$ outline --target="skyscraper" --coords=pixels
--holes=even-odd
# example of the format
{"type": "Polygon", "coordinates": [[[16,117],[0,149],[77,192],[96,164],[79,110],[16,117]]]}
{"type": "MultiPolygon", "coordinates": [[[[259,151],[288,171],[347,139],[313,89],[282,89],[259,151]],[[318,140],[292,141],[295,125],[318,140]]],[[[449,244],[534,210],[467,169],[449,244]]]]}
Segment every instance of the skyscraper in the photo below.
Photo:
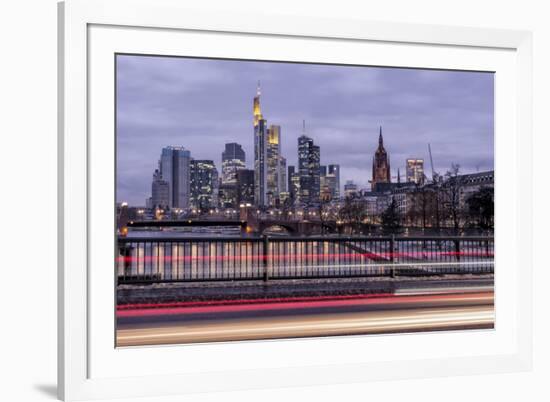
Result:
{"type": "Polygon", "coordinates": [[[306,205],[315,203],[319,201],[320,189],[320,175],[321,171],[320,164],[320,147],[314,144],[313,139],[305,135],[305,121],[304,123],[304,134],[298,138],[298,172],[300,179],[300,193],[299,198],[301,203],[306,205]]]}
{"type": "Polygon", "coordinates": [[[245,161],[245,153],[240,144],[236,143],[225,143],[225,149],[222,153],[222,184],[229,184],[236,185],[237,176],[237,171],[246,168],[245,161]]]}
{"type": "Polygon", "coordinates": [[[239,200],[238,189],[238,184],[223,184],[223,181],[219,187],[218,196],[219,206],[223,208],[237,208],[239,200]]]}
{"type": "Polygon", "coordinates": [[[424,159],[407,159],[406,164],[406,182],[413,182],[417,184],[424,185],[424,159]]]}
{"type": "Polygon", "coordinates": [[[209,208],[217,206],[218,190],[218,172],[212,160],[193,160],[190,162],[191,170],[191,182],[191,205],[196,208],[209,208]]]}
{"type": "Polygon", "coordinates": [[[330,201],[332,197],[331,192],[329,187],[329,183],[330,179],[327,176],[327,166],[325,165],[321,165],[320,168],[320,199],[323,201],[330,201]]]}
{"type": "Polygon", "coordinates": [[[153,178],[151,192],[151,208],[167,208],[169,204],[169,185],[167,181],[163,180],[159,169],[156,169],[153,175],[153,178]]]}
{"type": "Polygon", "coordinates": [[[168,208],[189,208],[190,186],[190,151],[183,147],[173,146],[169,146],[162,149],[161,157],[159,162],[160,168],[160,173],[162,177],[168,184],[168,208]]]}
{"type": "Polygon", "coordinates": [[[321,166],[320,173],[320,196],[322,200],[326,201],[335,200],[339,199],[340,195],[340,180],[339,165],[332,164],[327,166],[321,166]]]}
{"type": "Polygon", "coordinates": [[[253,106],[254,142],[254,188],[255,192],[254,201],[256,205],[261,206],[267,205],[267,173],[268,169],[267,162],[267,122],[263,117],[260,106],[260,101],[261,91],[259,81],[258,83],[257,92],[253,102],[253,106]]]}
{"type": "Polygon", "coordinates": [[[312,183],[313,185],[311,189],[311,197],[310,202],[315,203],[319,201],[320,191],[320,147],[314,144],[311,150],[310,169],[310,173],[312,177],[312,183]]]}
{"type": "Polygon", "coordinates": [[[244,203],[254,203],[254,170],[244,169],[237,172],[237,189],[238,200],[239,204],[244,203]]]}
{"type": "Polygon", "coordinates": [[[389,157],[383,145],[382,127],[380,127],[378,148],[375,152],[373,159],[372,176],[372,181],[371,183],[373,191],[376,191],[376,185],[379,183],[390,183],[391,181],[390,168],[389,157]]]}
{"type": "Polygon", "coordinates": [[[340,199],[340,165],[335,164],[328,165],[327,177],[332,178],[328,183],[332,194],[333,199],[340,199]]]}
{"type": "Polygon", "coordinates": [[[310,175],[310,155],[313,144],[313,140],[306,136],[304,134],[298,138],[298,172],[300,179],[300,193],[299,197],[301,202],[308,203],[310,199],[310,195],[312,184],[312,179],[310,175]]]}
{"type": "Polygon", "coordinates": [[[287,168],[287,188],[290,195],[291,199],[295,199],[293,187],[292,182],[292,177],[295,172],[295,166],[293,165],[289,165],[287,168]]]}
{"type": "Polygon", "coordinates": [[[287,163],[286,159],[282,156],[280,156],[279,164],[278,185],[279,194],[288,191],[287,188],[287,163]]]}
{"type": "Polygon", "coordinates": [[[267,183],[268,205],[274,205],[279,196],[282,176],[281,167],[282,158],[281,155],[281,130],[279,125],[270,125],[267,131],[267,183]]]}
{"type": "Polygon", "coordinates": [[[295,171],[295,166],[291,165],[288,168],[288,176],[287,183],[289,195],[292,205],[298,205],[300,197],[300,177],[299,173],[295,171]]]}

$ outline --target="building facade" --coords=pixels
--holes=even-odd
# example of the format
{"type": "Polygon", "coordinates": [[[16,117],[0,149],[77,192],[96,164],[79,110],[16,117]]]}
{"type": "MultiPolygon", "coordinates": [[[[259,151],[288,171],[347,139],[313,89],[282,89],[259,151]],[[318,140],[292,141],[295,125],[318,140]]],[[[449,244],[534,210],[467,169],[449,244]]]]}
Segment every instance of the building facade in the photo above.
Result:
{"type": "Polygon", "coordinates": [[[283,193],[288,192],[287,181],[287,163],[286,159],[282,156],[280,156],[279,167],[278,182],[279,198],[281,193],[283,193]]]}
{"type": "Polygon", "coordinates": [[[219,184],[218,172],[212,160],[191,160],[191,194],[190,203],[193,208],[204,209],[217,207],[218,203],[218,182],[219,184]]]}
{"type": "MultiPolygon", "coordinates": [[[[313,140],[304,134],[298,138],[298,171],[300,184],[299,195],[299,202],[303,205],[311,205],[319,202],[320,194],[320,178],[321,174],[320,159],[320,147],[314,144],[313,140]]],[[[305,131],[305,122],[304,124],[304,133],[305,131]]]]}
{"type": "Polygon", "coordinates": [[[271,206],[277,204],[280,199],[280,193],[286,192],[286,159],[281,154],[281,129],[279,125],[270,125],[267,131],[267,204],[271,206]]]}
{"type": "Polygon", "coordinates": [[[218,197],[218,202],[220,207],[225,208],[235,208],[238,206],[239,198],[238,191],[238,187],[237,183],[233,184],[224,184],[222,181],[219,186],[218,197]]]}
{"type": "Polygon", "coordinates": [[[237,171],[241,170],[246,168],[246,164],[245,153],[240,144],[236,143],[225,143],[225,149],[222,153],[222,175],[221,180],[222,184],[227,185],[236,185],[237,179],[237,171]]]}
{"type": "Polygon", "coordinates": [[[153,176],[150,205],[145,205],[149,208],[162,208],[160,209],[168,208],[169,204],[169,185],[167,181],[163,180],[159,169],[156,169],[153,176]]]}
{"type": "Polygon", "coordinates": [[[254,170],[245,169],[237,171],[237,188],[238,204],[254,204],[255,194],[254,184],[255,174],[254,170]]]}
{"type": "Polygon", "coordinates": [[[295,171],[295,166],[291,165],[292,166],[288,166],[288,191],[291,205],[299,205],[300,187],[300,178],[299,173],[295,171]]]}
{"type": "Polygon", "coordinates": [[[168,208],[188,208],[190,197],[190,164],[191,156],[190,151],[183,147],[169,146],[162,149],[161,157],[159,162],[160,168],[160,173],[162,177],[168,184],[168,208]]]}
{"type": "Polygon", "coordinates": [[[424,159],[419,159],[410,158],[406,160],[406,181],[421,185],[423,185],[425,181],[424,168],[424,159]]]}
{"type": "Polygon", "coordinates": [[[321,173],[320,180],[320,199],[323,201],[329,201],[338,200],[340,197],[340,182],[339,165],[332,164],[327,166],[321,166],[320,173],[321,173]]]}
{"type": "Polygon", "coordinates": [[[357,196],[359,192],[358,191],[358,186],[351,180],[347,180],[344,186],[344,193],[346,198],[351,198],[357,196]]]}
{"type": "Polygon", "coordinates": [[[482,188],[494,188],[494,170],[490,170],[492,171],[487,171],[469,174],[461,175],[460,180],[461,185],[460,190],[459,199],[461,208],[465,208],[467,199],[473,194],[477,192],[482,188]]]}
{"type": "Polygon", "coordinates": [[[340,197],[340,166],[336,164],[328,164],[327,177],[329,179],[327,183],[330,189],[332,195],[332,199],[338,200],[340,197]]]}

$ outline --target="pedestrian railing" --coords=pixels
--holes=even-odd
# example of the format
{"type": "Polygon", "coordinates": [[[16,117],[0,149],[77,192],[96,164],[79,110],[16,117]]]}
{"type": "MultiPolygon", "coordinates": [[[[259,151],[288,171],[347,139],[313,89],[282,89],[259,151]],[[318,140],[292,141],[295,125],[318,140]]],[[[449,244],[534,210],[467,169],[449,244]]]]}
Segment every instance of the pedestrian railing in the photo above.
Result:
{"type": "Polygon", "coordinates": [[[473,274],[489,274],[494,272],[494,237],[393,237],[269,237],[249,238],[245,237],[193,238],[174,237],[168,238],[123,237],[118,239],[115,268],[119,284],[194,281],[217,281],[324,278],[351,277],[458,275],[473,274]]]}

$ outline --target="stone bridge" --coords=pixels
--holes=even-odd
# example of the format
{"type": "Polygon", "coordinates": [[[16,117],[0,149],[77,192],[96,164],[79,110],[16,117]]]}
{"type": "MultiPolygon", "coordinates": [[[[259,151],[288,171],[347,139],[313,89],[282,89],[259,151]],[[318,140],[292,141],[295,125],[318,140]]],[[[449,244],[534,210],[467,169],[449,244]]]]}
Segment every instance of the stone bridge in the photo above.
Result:
{"type": "Polygon", "coordinates": [[[335,233],[337,230],[336,222],[324,221],[310,221],[306,220],[298,221],[290,220],[260,219],[259,220],[253,219],[247,221],[247,226],[249,231],[261,234],[263,234],[266,230],[277,227],[285,229],[290,235],[311,235],[318,234],[335,233]]]}

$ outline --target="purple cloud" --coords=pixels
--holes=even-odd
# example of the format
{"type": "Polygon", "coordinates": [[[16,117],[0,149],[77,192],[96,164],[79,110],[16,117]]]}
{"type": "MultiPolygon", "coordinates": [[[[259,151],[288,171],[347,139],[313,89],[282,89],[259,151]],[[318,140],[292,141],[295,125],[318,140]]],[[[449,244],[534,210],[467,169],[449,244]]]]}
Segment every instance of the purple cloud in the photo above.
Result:
{"type": "Polygon", "coordinates": [[[297,164],[297,138],[301,135],[303,118],[308,133],[321,148],[321,164],[341,164],[341,181],[352,179],[362,187],[368,187],[373,153],[377,145],[378,127],[383,126],[385,146],[390,155],[392,175],[396,176],[399,167],[403,177],[406,157],[424,158],[426,172],[430,171],[427,143],[431,144],[436,172],[444,173],[452,163],[459,163],[464,172],[494,169],[494,86],[493,73],[326,65],[119,55],[117,61],[117,198],[141,206],[149,195],[151,178],[162,148],[167,145],[182,145],[189,149],[195,159],[214,159],[219,170],[225,142],[239,142],[246,152],[249,168],[253,161],[252,99],[255,94],[257,80],[261,80],[262,92],[261,104],[263,113],[269,124],[279,124],[282,128],[282,150],[288,165],[297,164]]]}

